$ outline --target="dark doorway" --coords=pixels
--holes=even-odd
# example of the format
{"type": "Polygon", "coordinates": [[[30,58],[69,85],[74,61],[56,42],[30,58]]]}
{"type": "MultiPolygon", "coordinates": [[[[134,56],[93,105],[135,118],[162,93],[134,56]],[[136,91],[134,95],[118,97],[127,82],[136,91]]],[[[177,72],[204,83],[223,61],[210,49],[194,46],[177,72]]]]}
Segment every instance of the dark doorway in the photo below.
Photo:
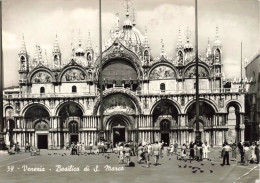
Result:
{"type": "Polygon", "coordinates": [[[116,143],[120,142],[124,142],[125,140],[125,128],[113,128],[113,139],[114,147],[116,143]]]}
{"type": "Polygon", "coordinates": [[[48,149],[48,135],[38,135],[38,148],[41,149],[48,149]]]}
{"type": "Polygon", "coordinates": [[[71,135],[70,138],[71,136],[70,140],[71,138],[71,144],[72,142],[77,143],[78,141],[78,135],[71,135]]]}
{"type": "Polygon", "coordinates": [[[161,133],[161,139],[164,143],[164,146],[169,146],[169,141],[170,143],[169,138],[169,133],[161,133]]]}

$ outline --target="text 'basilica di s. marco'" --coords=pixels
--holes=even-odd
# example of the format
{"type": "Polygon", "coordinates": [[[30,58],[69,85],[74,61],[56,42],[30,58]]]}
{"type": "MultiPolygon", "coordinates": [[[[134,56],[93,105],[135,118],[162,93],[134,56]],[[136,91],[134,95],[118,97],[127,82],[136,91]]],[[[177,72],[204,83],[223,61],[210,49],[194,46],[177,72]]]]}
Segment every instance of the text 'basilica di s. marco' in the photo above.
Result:
{"type": "MultiPolygon", "coordinates": [[[[72,47],[70,60],[63,60],[57,36],[54,45],[52,54],[51,65],[43,58],[40,46],[36,45],[35,55],[31,58],[27,52],[24,39],[19,53],[20,74],[19,87],[16,94],[5,92],[4,105],[4,113],[5,121],[3,125],[5,144],[12,144],[18,142],[22,148],[27,143],[40,148],[61,148],[72,142],[77,141],[87,144],[91,142],[97,144],[99,131],[104,130],[104,139],[112,141],[114,145],[117,141],[152,142],[162,140],[167,144],[174,142],[183,143],[195,141],[195,55],[189,32],[183,40],[181,30],[176,40],[176,49],[174,58],[167,57],[164,48],[164,44],[161,40],[161,51],[160,56],[152,57],[146,30],[144,36],[137,28],[134,20],[132,20],[127,12],[125,19],[121,25],[117,16],[114,28],[110,32],[110,39],[106,41],[105,48],[102,53],[102,67],[100,67],[99,53],[92,48],[90,33],[86,44],[79,38],[77,45],[72,47]],[[104,87],[103,96],[104,116],[103,125],[100,124],[100,119],[99,68],[102,68],[103,81],[104,87]]],[[[222,47],[217,28],[215,40],[205,48],[205,53],[199,56],[199,107],[200,111],[199,122],[199,128],[203,142],[207,141],[210,145],[220,145],[226,140],[236,142],[244,139],[244,91],[237,80],[229,81],[224,77],[222,59],[222,47]]]]}

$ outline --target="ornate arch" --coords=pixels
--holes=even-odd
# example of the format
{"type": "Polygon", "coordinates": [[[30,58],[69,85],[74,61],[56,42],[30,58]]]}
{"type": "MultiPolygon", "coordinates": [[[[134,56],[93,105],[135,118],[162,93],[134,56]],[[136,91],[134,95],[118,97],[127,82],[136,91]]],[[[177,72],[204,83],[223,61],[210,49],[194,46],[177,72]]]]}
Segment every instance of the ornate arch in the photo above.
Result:
{"type": "MultiPolygon", "coordinates": [[[[116,94],[118,93],[123,94],[129,97],[130,97],[130,98],[134,104],[136,108],[140,115],[142,111],[141,109],[141,105],[138,99],[132,91],[128,89],[120,89],[113,88],[106,90],[103,94],[103,96],[104,98],[110,95],[116,94]]],[[[100,96],[98,96],[95,101],[94,103],[95,103],[94,107],[93,108],[93,115],[97,115],[100,104],[100,96]]]]}
{"type": "Polygon", "coordinates": [[[161,99],[161,100],[153,102],[153,104],[151,106],[150,110],[150,114],[153,114],[153,112],[156,106],[162,102],[165,101],[167,101],[173,105],[177,110],[180,115],[181,113],[181,107],[177,101],[172,99],[161,99]]]}
{"type": "Polygon", "coordinates": [[[236,110],[238,109],[240,113],[244,111],[243,107],[242,106],[238,100],[230,100],[226,102],[225,107],[227,114],[228,112],[228,110],[230,106],[234,106],[236,110]]]}
{"type": "Polygon", "coordinates": [[[79,106],[84,116],[85,112],[85,110],[83,105],[81,103],[73,101],[64,101],[60,103],[58,103],[60,104],[56,106],[54,110],[54,113],[57,117],[59,113],[63,106],[64,106],[69,103],[73,103],[79,106]]]}
{"type": "Polygon", "coordinates": [[[43,107],[49,114],[50,117],[52,113],[51,112],[50,108],[46,105],[42,103],[38,102],[39,103],[30,103],[26,105],[21,109],[20,116],[24,116],[27,111],[32,107],[37,106],[43,107]]]}
{"type": "MultiPolygon", "coordinates": [[[[199,69],[202,68],[206,70],[208,75],[206,76],[204,76],[208,78],[211,77],[211,72],[209,66],[204,62],[199,62],[198,66],[199,64],[199,69]]],[[[183,71],[183,77],[185,77],[186,72],[193,67],[197,65],[196,64],[195,62],[190,62],[190,63],[186,65],[183,71]]]]}
{"type": "MultiPolygon", "coordinates": [[[[218,113],[218,109],[217,105],[214,101],[202,98],[199,98],[200,103],[201,101],[207,103],[208,104],[214,109],[215,113],[218,113]]],[[[189,101],[184,108],[184,113],[187,113],[188,108],[194,103],[197,101],[194,99],[193,99],[189,101]]]]}
{"type": "Polygon", "coordinates": [[[40,66],[35,68],[29,73],[29,74],[27,78],[28,78],[29,83],[32,83],[32,80],[34,76],[38,73],[44,73],[44,72],[49,74],[51,77],[51,78],[46,79],[46,77],[44,82],[55,82],[55,77],[52,71],[48,68],[44,66],[40,66]]]}
{"type": "MultiPolygon", "coordinates": [[[[151,75],[154,70],[160,67],[164,67],[162,66],[170,68],[173,72],[174,74],[174,78],[177,78],[178,77],[177,73],[178,73],[176,69],[171,63],[167,62],[158,62],[154,64],[153,64],[150,69],[148,73],[149,79],[151,79],[151,75]]],[[[168,78],[164,78],[162,79],[166,79],[168,78]]]]}
{"type": "Polygon", "coordinates": [[[78,70],[79,70],[85,74],[83,75],[85,75],[83,80],[80,81],[86,81],[87,79],[88,74],[87,73],[85,69],[81,66],[82,65],[77,64],[73,59],[68,65],[64,67],[58,76],[57,79],[58,82],[62,82],[62,78],[64,74],[68,71],[73,69],[78,70]]]}
{"type": "MultiPolygon", "coordinates": [[[[135,69],[138,75],[138,78],[141,79],[143,78],[143,73],[141,65],[141,61],[140,61],[138,56],[132,51],[127,48],[117,39],[116,39],[112,45],[106,50],[103,52],[102,57],[102,68],[109,62],[111,61],[121,59],[119,60],[124,60],[130,63],[135,69]]],[[[99,68],[100,62],[100,57],[98,57],[95,62],[95,68],[96,72],[95,73],[95,80],[98,81],[99,73],[100,72],[99,68]]]]}
{"type": "Polygon", "coordinates": [[[106,129],[106,130],[110,130],[115,119],[120,118],[120,120],[121,120],[126,124],[126,128],[127,126],[129,130],[133,129],[134,125],[134,123],[132,119],[128,116],[128,114],[121,112],[113,112],[115,113],[110,113],[112,114],[107,117],[106,118],[104,121],[104,125],[106,129]]]}

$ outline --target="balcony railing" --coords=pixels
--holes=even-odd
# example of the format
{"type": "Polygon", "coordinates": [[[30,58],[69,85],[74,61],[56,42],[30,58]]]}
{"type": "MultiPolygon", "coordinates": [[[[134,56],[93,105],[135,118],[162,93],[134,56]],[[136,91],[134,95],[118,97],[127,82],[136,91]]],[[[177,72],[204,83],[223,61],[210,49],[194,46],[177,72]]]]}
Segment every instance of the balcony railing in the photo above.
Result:
{"type": "MultiPolygon", "coordinates": [[[[34,94],[29,93],[15,94],[6,94],[4,95],[4,99],[19,98],[58,98],[75,97],[79,97],[96,96],[100,94],[97,92],[84,92],[82,93],[54,93],[34,94]]],[[[137,91],[132,91],[138,95],[172,95],[172,94],[176,95],[187,94],[195,94],[195,89],[191,89],[193,90],[155,90],[141,91],[143,90],[137,91]]],[[[223,89],[217,88],[219,89],[200,89],[199,92],[200,94],[227,93],[236,93],[243,92],[245,91],[238,88],[223,89]]],[[[128,90],[130,89],[120,88],[123,90],[128,90]]],[[[106,91],[105,89],[104,92],[106,91]]]]}

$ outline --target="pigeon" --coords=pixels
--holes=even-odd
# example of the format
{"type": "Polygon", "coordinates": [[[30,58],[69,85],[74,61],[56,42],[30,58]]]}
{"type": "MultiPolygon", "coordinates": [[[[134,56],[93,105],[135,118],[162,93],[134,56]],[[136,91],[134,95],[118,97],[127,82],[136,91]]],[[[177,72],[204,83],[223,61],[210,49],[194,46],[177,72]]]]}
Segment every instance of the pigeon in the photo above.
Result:
{"type": "Polygon", "coordinates": [[[194,173],[195,173],[198,171],[196,170],[191,171],[194,173]]]}
{"type": "Polygon", "coordinates": [[[210,173],[213,173],[213,170],[210,170],[210,173]]]}
{"type": "Polygon", "coordinates": [[[184,167],[185,168],[188,166],[185,164],[184,167]]]}
{"type": "Polygon", "coordinates": [[[171,158],[168,159],[171,160],[171,158]]]}
{"type": "Polygon", "coordinates": [[[192,169],[195,169],[197,167],[192,167],[192,169]]]}
{"type": "Polygon", "coordinates": [[[60,156],[65,156],[63,154],[60,156]]]}
{"type": "Polygon", "coordinates": [[[212,163],[210,164],[213,166],[216,164],[212,163]]]}
{"type": "Polygon", "coordinates": [[[177,166],[180,168],[183,166],[179,165],[177,166]]]}
{"type": "Polygon", "coordinates": [[[192,166],[189,166],[189,168],[192,168],[192,166]]]}
{"type": "Polygon", "coordinates": [[[205,164],[201,163],[202,166],[205,164]]]}
{"type": "Polygon", "coordinates": [[[205,170],[200,170],[201,173],[205,172],[203,171],[205,170]]]}

